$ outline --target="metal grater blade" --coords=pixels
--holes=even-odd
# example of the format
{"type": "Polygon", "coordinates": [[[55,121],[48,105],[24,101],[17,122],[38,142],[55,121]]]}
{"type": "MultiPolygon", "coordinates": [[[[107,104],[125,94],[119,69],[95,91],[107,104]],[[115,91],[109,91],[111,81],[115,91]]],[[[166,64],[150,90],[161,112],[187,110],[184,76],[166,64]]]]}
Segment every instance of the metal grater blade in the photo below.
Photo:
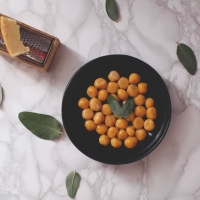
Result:
{"type": "MultiPolygon", "coordinates": [[[[20,34],[21,40],[26,47],[27,45],[30,49],[31,50],[27,53],[19,56],[19,57],[28,61],[33,62],[38,65],[42,66],[44,65],[50,51],[53,43],[53,39],[39,33],[33,30],[31,30],[21,25],[20,26],[20,34]]],[[[0,30],[0,49],[7,52],[5,44],[1,33],[1,28],[0,30]]]]}

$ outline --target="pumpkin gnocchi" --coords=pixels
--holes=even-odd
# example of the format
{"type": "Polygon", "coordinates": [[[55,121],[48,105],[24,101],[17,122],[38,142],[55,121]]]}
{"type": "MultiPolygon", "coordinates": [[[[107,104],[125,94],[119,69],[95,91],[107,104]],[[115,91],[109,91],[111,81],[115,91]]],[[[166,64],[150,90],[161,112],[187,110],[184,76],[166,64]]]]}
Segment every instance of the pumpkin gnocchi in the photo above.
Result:
{"type": "Polygon", "coordinates": [[[78,102],[78,106],[82,109],[82,116],[85,121],[85,128],[89,131],[96,131],[96,133],[100,135],[99,139],[99,143],[104,146],[110,145],[115,148],[119,148],[123,145],[129,149],[135,148],[139,142],[145,140],[146,137],[148,137],[148,132],[154,130],[155,126],[155,120],[157,117],[157,111],[155,105],[154,99],[147,96],[148,84],[142,81],[142,79],[140,75],[136,73],[132,73],[127,77],[120,76],[120,74],[116,70],[110,71],[107,78],[100,77],[95,80],[93,85],[88,86],[86,91],[87,97],[81,97],[78,102]],[[122,106],[127,100],[131,98],[134,104],[134,109],[130,112],[129,116],[123,118],[115,115],[112,110],[111,107],[107,101],[109,95],[112,95],[117,102],[122,106]]]}

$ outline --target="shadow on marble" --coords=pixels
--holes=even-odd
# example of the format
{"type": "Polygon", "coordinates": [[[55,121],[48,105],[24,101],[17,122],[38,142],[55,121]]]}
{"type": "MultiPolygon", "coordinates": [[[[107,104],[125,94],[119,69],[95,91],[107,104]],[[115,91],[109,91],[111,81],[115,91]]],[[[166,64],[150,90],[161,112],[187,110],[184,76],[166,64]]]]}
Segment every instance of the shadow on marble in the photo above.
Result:
{"type": "Polygon", "coordinates": [[[86,60],[74,51],[73,50],[69,48],[65,45],[61,43],[59,47],[52,63],[52,65],[50,71],[49,71],[50,73],[53,72],[59,73],[61,75],[63,72],[64,74],[66,73],[68,74],[75,69],[77,69],[81,67],[86,61],[86,60]]]}

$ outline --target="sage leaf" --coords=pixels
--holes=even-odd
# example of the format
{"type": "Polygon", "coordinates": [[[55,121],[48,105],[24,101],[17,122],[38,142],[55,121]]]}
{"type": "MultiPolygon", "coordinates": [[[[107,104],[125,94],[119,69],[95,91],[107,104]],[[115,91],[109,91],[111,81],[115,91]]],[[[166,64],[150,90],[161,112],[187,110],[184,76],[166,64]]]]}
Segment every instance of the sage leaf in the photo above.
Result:
{"type": "Polygon", "coordinates": [[[121,106],[120,105],[112,95],[109,95],[108,99],[107,100],[110,107],[114,115],[119,116],[120,116],[120,112],[121,106]]]}
{"type": "Polygon", "coordinates": [[[69,173],[66,179],[66,186],[68,193],[69,197],[74,198],[78,189],[80,180],[81,178],[79,174],[75,171],[70,173],[69,173]]]}
{"type": "Polygon", "coordinates": [[[188,46],[182,43],[180,43],[179,45],[178,43],[177,50],[177,55],[180,61],[187,71],[192,75],[194,75],[196,73],[197,69],[197,61],[194,53],[192,49],[188,46]]]}
{"type": "Polygon", "coordinates": [[[131,113],[132,111],[133,113],[134,103],[132,98],[128,99],[122,107],[120,105],[112,95],[109,95],[108,99],[107,100],[110,107],[114,115],[115,115],[120,118],[124,118],[128,117],[131,113]]]}
{"type": "Polygon", "coordinates": [[[125,104],[121,107],[120,112],[120,117],[125,118],[127,118],[131,113],[132,111],[133,113],[134,104],[133,99],[129,98],[130,99],[126,100],[125,104]]]}
{"type": "Polygon", "coordinates": [[[0,85],[0,105],[2,103],[3,97],[2,87],[0,85]]]}
{"type": "Polygon", "coordinates": [[[106,10],[107,14],[109,17],[111,19],[116,22],[118,22],[119,14],[117,5],[115,1],[116,0],[106,0],[106,10]]]}
{"type": "Polygon", "coordinates": [[[30,112],[22,112],[18,114],[19,119],[25,127],[38,137],[42,139],[48,140],[52,140],[56,138],[61,134],[62,134],[61,130],[61,126],[59,122],[53,117],[49,115],[41,114],[30,112]]]}

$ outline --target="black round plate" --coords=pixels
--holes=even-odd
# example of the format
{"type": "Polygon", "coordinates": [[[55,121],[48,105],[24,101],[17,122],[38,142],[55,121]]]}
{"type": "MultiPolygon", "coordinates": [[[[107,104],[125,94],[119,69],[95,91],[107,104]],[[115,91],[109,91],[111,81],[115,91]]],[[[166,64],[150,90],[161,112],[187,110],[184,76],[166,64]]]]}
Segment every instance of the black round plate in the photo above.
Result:
{"type": "Polygon", "coordinates": [[[138,160],[149,154],[153,150],[157,147],[164,137],[170,124],[171,114],[171,106],[170,97],[166,86],[163,80],[160,76],[151,66],[136,58],[125,55],[108,55],[93,60],[87,63],[75,72],[75,73],[69,82],[64,93],[62,104],[62,118],[65,129],[72,143],[85,155],[99,162],[110,164],[124,164],[133,162],[138,160]],[[108,80],[108,75],[111,70],[115,70],[119,72],[120,76],[128,77],[132,73],[138,73],[141,77],[141,81],[148,83],[148,92],[144,95],[147,97],[151,97],[154,99],[157,110],[157,118],[155,121],[156,127],[147,137],[144,141],[138,143],[136,147],[132,149],[127,149],[124,145],[117,149],[110,146],[105,147],[99,144],[99,135],[94,131],[90,132],[86,130],[82,116],[82,110],[78,106],[78,100],[82,97],[86,97],[89,99],[86,92],[88,86],[93,85],[96,78],[102,77],[108,80]]]}

